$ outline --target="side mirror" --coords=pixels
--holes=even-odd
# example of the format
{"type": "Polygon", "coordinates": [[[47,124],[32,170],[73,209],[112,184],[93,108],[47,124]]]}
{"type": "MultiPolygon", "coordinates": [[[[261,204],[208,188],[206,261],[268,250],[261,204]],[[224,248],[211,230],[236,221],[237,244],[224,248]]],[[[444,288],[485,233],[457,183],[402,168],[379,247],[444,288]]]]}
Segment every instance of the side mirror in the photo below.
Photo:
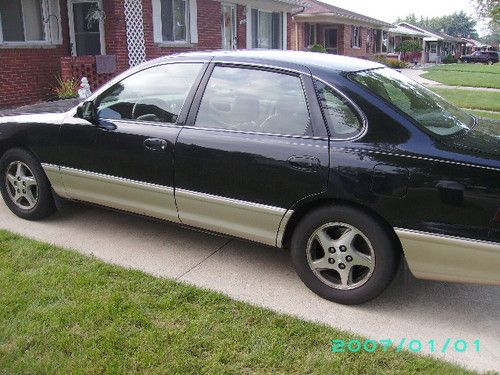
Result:
{"type": "Polygon", "coordinates": [[[80,105],[77,110],[77,115],[81,118],[86,120],[93,124],[97,123],[98,116],[97,115],[97,110],[93,101],[86,101],[80,105]]]}

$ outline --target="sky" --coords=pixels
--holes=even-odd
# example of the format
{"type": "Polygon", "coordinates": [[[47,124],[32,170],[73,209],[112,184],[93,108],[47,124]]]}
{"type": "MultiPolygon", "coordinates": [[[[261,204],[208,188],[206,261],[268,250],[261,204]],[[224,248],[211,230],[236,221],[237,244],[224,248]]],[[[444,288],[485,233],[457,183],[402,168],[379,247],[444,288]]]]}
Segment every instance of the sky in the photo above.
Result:
{"type": "MultiPolygon", "coordinates": [[[[422,16],[426,17],[430,17],[448,15],[462,10],[475,18],[474,6],[470,0],[409,0],[405,1],[397,0],[321,0],[333,5],[388,22],[394,22],[398,17],[402,18],[411,13],[415,13],[418,17],[422,16]]],[[[483,36],[487,31],[484,21],[478,24],[478,33],[483,36]]]]}

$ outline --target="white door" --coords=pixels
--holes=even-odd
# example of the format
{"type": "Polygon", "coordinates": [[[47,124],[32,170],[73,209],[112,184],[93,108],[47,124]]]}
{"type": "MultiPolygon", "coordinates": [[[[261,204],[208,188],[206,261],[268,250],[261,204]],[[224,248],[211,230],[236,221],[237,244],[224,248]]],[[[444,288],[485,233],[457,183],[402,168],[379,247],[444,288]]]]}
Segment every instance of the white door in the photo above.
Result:
{"type": "Polygon", "coordinates": [[[237,36],[236,13],[236,5],[232,4],[222,4],[222,48],[226,50],[231,50],[237,48],[237,36]]]}
{"type": "Polygon", "coordinates": [[[429,43],[429,62],[433,62],[433,63],[437,62],[437,44],[436,42],[433,42],[429,43]]]}

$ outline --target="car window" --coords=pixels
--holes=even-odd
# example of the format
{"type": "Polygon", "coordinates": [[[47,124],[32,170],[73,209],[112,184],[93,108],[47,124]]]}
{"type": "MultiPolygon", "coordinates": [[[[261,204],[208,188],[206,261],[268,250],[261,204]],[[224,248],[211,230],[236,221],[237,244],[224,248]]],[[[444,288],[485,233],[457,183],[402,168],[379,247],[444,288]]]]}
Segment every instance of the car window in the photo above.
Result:
{"type": "Polygon", "coordinates": [[[474,125],[474,118],[467,113],[449,103],[439,96],[418,83],[391,69],[378,68],[350,74],[351,78],[371,91],[376,95],[390,103],[414,120],[419,124],[432,133],[442,136],[453,135],[463,131],[467,131],[470,127],[474,125]]]}
{"type": "Polygon", "coordinates": [[[316,81],[315,83],[321,107],[328,123],[331,132],[334,138],[339,139],[343,139],[352,138],[360,134],[363,130],[363,122],[358,113],[347,100],[330,87],[319,81],[316,81]]]}
{"type": "Polygon", "coordinates": [[[216,66],[207,84],[200,106],[196,121],[196,126],[208,128],[215,128],[289,135],[304,135],[308,130],[310,122],[308,109],[300,77],[279,73],[254,69],[216,66]]]}
{"type": "Polygon", "coordinates": [[[196,63],[178,63],[157,66],[141,71],[126,78],[110,88],[97,101],[99,119],[120,119],[171,123],[175,123],[190,89],[200,71],[202,64],[196,63]]]}

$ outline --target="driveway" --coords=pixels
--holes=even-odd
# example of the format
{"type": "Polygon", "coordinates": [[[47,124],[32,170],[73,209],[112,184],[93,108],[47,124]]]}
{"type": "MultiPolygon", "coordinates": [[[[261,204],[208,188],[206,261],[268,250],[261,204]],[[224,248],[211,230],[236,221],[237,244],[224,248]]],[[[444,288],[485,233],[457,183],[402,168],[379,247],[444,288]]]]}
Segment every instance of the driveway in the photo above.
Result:
{"type": "MultiPolygon", "coordinates": [[[[450,351],[433,355],[479,370],[500,370],[500,287],[433,282],[416,280],[403,268],[388,290],[376,300],[361,306],[343,306],[321,299],[307,289],[295,274],[287,252],[279,249],[188,230],[175,225],[87,206],[74,205],[41,222],[28,222],[13,216],[0,199],[0,227],[40,240],[72,249],[84,254],[93,255],[105,261],[160,276],[178,280],[218,291],[236,299],[359,334],[377,340],[386,339],[399,340],[403,338],[421,340],[424,344],[433,338],[441,346],[447,338],[467,340],[470,344],[477,339],[481,340],[481,353],[471,350],[461,353],[450,351]]],[[[325,337],[325,344],[331,339],[343,339],[343,337],[325,337]]]]}

